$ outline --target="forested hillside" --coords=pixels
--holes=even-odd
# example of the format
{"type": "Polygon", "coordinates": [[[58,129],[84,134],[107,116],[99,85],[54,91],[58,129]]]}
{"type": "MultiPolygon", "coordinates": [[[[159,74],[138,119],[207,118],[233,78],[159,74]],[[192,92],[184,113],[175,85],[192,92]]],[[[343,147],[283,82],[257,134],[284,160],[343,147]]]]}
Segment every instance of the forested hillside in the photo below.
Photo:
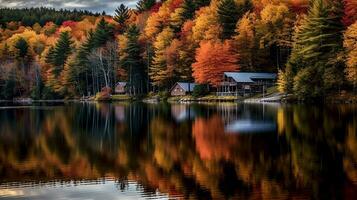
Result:
{"type": "Polygon", "coordinates": [[[96,94],[104,87],[113,87],[117,81],[127,81],[131,95],[144,94],[151,90],[166,91],[177,81],[191,81],[216,87],[221,80],[224,71],[259,71],[279,73],[279,89],[284,92],[293,93],[300,98],[317,98],[342,90],[353,90],[357,85],[357,0],[191,0],[168,0],[164,1],[140,0],[134,10],[122,5],[117,8],[114,16],[93,14],[86,11],[73,11],[38,8],[28,9],[0,9],[0,99],[11,99],[15,97],[31,97],[35,99],[47,99],[70,98],[96,94]]]}

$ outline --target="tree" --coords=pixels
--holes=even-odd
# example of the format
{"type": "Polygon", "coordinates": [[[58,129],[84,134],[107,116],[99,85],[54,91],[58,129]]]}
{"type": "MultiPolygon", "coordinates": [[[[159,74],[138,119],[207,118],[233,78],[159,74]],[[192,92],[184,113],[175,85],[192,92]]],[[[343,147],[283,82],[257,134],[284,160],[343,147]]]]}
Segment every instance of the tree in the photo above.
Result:
{"type": "Polygon", "coordinates": [[[196,55],[196,61],[193,65],[193,76],[196,82],[202,84],[210,84],[216,87],[220,84],[224,72],[231,71],[236,71],[240,68],[237,64],[238,60],[238,55],[232,52],[231,45],[227,42],[222,43],[220,42],[214,42],[209,41],[205,42],[201,42],[200,46],[197,50],[196,55]]]}
{"type": "Polygon", "coordinates": [[[125,29],[126,25],[127,24],[125,24],[130,17],[130,11],[128,7],[123,4],[119,4],[121,5],[115,10],[115,15],[113,19],[117,22],[118,22],[122,29],[123,30],[125,29]]]}
{"type": "Polygon", "coordinates": [[[149,73],[150,77],[152,80],[154,85],[159,86],[161,87],[165,85],[165,84],[168,79],[167,63],[167,59],[165,55],[166,48],[169,46],[172,41],[174,37],[174,35],[173,30],[167,27],[162,32],[158,34],[154,43],[153,44],[155,54],[153,58],[153,63],[150,69],[149,73]]]}
{"type": "Polygon", "coordinates": [[[25,70],[25,74],[29,70],[29,66],[31,57],[29,54],[30,47],[27,41],[27,40],[22,37],[20,37],[16,42],[14,46],[16,50],[15,57],[17,61],[21,68],[21,69],[25,70]]]}
{"type": "Polygon", "coordinates": [[[137,3],[136,7],[138,11],[138,12],[142,12],[150,10],[156,3],[156,0],[139,0],[137,3]]]}
{"type": "Polygon", "coordinates": [[[221,38],[224,39],[230,39],[234,34],[234,33],[236,26],[237,21],[248,11],[250,10],[252,6],[249,0],[245,0],[243,4],[238,6],[234,0],[222,0],[218,6],[218,11],[217,9],[218,16],[218,20],[223,29],[221,38]]]}
{"type": "Polygon", "coordinates": [[[191,19],[193,18],[195,14],[195,10],[197,9],[197,5],[196,5],[194,0],[184,0],[184,1],[181,7],[182,7],[183,11],[181,14],[182,18],[186,20],[191,19]]]}
{"type": "Polygon", "coordinates": [[[332,88],[335,88],[340,86],[342,82],[341,70],[341,64],[340,60],[336,59],[341,50],[342,44],[342,33],[343,27],[341,23],[342,15],[341,2],[337,1],[330,1],[328,5],[324,4],[322,0],[314,0],[310,9],[307,17],[300,28],[295,39],[296,44],[294,45],[291,56],[287,65],[292,65],[292,70],[297,72],[297,77],[294,78],[294,92],[302,98],[310,97],[315,98],[323,96],[325,92],[332,88]],[[304,89],[306,83],[315,86],[304,89]]]}
{"type": "Polygon", "coordinates": [[[257,22],[256,29],[256,33],[260,46],[260,48],[266,50],[267,57],[264,64],[266,65],[270,63],[275,66],[274,68],[281,69],[285,64],[291,48],[292,44],[292,33],[294,24],[295,16],[290,14],[289,9],[286,5],[282,3],[276,4],[269,3],[264,7],[260,13],[261,19],[257,22]]]}
{"type": "Polygon", "coordinates": [[[221,30],[218,24],[218,20],[217,16],[216,7],[214,4],[209,5],[211,6],[204,7],[200,9],[197,13],[196,19],[194,21],[194,25],[192,28],[192,38],[194,42],[198,45],[202,40],[217,40],[221,34],[221,30]]]}
{"type": "Polygon", "coordinates": [[[63,69],[65,64],[68,57],[73,51],[73,43],[75,43],[71,40],[71,36],[69,32],[65,31],[66,32],[61,32],[61,33],[58,40],[54,47],[50,50],[47,56],[48,60],[53,66],[53,70],[52,70],[55,76],[58,76],[63,69]]]}
{"type": "Polygon", "coordinates": [[[26,57],[28,53],[29,48],[29,44],[28,43],[24,38],[20,37],[17,41],[15,45],[15,47],[17,50],[16,57],[22,59],[26,57]]]}
{"type": "Polygon", "coordinates": [[[205,7],[203,6],[208,6],[211,2],[211,0],[194,0],[195,6],[196,8],[205,7]]]}
{"type": "Polygon", "coordinates": [[[128,74],[129,84],[129,90],[130,94],[143,94],[146,90],[145,85],[146,87],[147,80],[145,76],[146,71],[143,64],[140,50],[140,46],[138,40],[140,33],[138,28],[134,25],[132,25],[127,31],[126,35],[127,39],[126,47],[123,51],[125,52],[125,56],[123,57],[121,61],[125,67],[126,70],[128,74]]]}
{"type": "Polygon", "coordinates": [[[357,83],[357,20],[355,23],[348,27],[348,28],[344,35],[344,46],[347,54],[346,65],[347,66],[345,71],[347,80],[353,85],[354,85],[354,89],[356,89],[357,83]]]}
{"type": "Polygon", "coordinates": [[[94,47],[99,47],[106,44],[108,40],[113,39],[113,34],[112,27],[106,22],[104,18],[101,18],[101,19],[97,25],[92,37],[93,37],[93,43],[94,47]]]}
{"type": "Polygon", "coordinates": [[[5,84],[2,90],[2,97],[6,99],[12,99],[17,95],[16,86],[16,71],[14,68],[9,72],[8,77],[5,81],[5,84]]]}
{"type": "Polygon", "coordinates": [[[241,18],[237,24],[236,33],[237,34],[233,37],[236,49],[239,54],[241,58],[239,62],[242,69],[242,70],[253,71],[253,67],[254,57],[256,51],[255,46],[255,29],[254,31],[255,25],[254,18],[253,14],[246,13],[242,18],[241,18]]]}

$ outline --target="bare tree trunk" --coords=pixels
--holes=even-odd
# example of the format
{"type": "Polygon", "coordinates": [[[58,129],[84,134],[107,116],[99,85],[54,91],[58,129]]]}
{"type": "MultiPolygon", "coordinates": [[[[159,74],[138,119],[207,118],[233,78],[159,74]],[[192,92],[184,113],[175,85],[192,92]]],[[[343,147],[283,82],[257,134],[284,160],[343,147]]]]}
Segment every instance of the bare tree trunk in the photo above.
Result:
{"type": "Polygon", "coordinates": [[[103,54],[102,56],[103,52],[102,54],[103,49],[101,47],[99,50],[99,58],[102,72],[103,72],[104,79],[105,83],[105,87],[108,87],[108,79],[106,71],[104,66],[103,59],[103,54]]]}

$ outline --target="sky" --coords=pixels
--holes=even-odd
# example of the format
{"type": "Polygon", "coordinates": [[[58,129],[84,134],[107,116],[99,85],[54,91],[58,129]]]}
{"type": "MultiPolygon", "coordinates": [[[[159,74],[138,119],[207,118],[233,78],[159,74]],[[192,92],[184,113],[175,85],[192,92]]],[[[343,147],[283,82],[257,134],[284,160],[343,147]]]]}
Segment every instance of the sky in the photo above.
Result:
{"type": "Polygon", "coordinates": [[[62,8],[65,9],[79,9],[88,10],[94,12],[100,12],[104,11],[108,14],[113,14],[116,7],[117,7],[122,3],[130,7],[134,8],[137,0],[0,0],[0,7],[25,8],[23,7],[52,7],[58,9],[62,8]]]}

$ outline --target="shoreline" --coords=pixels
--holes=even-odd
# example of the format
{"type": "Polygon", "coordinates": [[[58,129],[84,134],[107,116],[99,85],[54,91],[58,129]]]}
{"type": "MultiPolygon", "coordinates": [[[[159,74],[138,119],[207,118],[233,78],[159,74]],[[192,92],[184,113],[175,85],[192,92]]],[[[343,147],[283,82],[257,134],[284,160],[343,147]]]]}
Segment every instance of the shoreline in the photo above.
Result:
{"type": "Polygon", "coordinates": [[[286,95],[278,93],[274,93],[264,97],[260,96],[251,97],[231,96],[223,96],[209,95],[201,97],[194,97],[190,95],[174,97],[164,98],[156,96],[154,97],[148,97],[138,98],[126,96],[121,98],[114,97],[108,100],[97,100],[91,97],[87,98],[62,99],[44,100],[34,100],[30,98],[19,98],[11,100],[0,100],[0,103],[23,103],[27,104],[36,103],[62,103],[79,102],[86,103],[101,102],[105,103],[118,102],[132,102],[155,103],[165,102],[172,103],[219,103],[223,102],[238,103],[266,103],[299,104],[314,104],[318,103],[329,104],[357,104],[357,95],[343,96],[329,96],[323,99],[319,100],[312,101],[300,100],[296,99],[293,95],[286,95]]]}

